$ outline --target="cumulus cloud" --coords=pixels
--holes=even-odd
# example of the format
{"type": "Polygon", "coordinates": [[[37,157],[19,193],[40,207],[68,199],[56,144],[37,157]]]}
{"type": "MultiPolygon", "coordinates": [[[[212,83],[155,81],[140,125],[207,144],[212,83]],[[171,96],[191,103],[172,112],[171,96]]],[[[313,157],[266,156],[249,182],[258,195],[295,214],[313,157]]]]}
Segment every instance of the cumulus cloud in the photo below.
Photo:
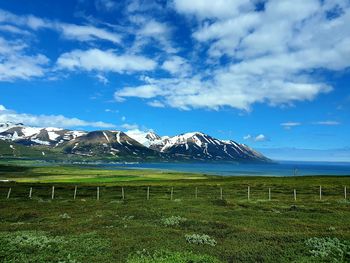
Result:
{"type": "Polygon", "coordinates": [[[116,2],[112,0],[95,0],[95,6],[97,10],[104,11],[113,11],[118,7],[117,2],[116,2]]]}
{"type": "Polygon", "coordinates": [[[115,99],[118,101],[122,101],[124,96],[125,97],[132,97],[147,98],[145,99],[156,97],[156,96],[161,94],[162,90],[156,86],[154,85],[142,85],[144,86],[132,87],[126,87],[116,92],[115,93],[115,99]]]}
{"type": "Polygon", "coordinates": [[[209,18],[224,18],[233,16],[237,15],[242,10],[251,10],[254,6],[251,1],[241,0],[219,0],[213,1],[191,0],[192,1],[184,0],[174,0],[175,9],[181,13],[189,14],[190,15],[194,15],[202,19],[209,18]]]}
{"type": "MultiPolygon", "coordinates": [[[[236,0],[200,1],[174,0],[171,5],[162,5],[153,1],[131,1],[125,10],[127,18],[126,26],[120,27],[106,23],[96,23],[75,24],[41,18],[31,15],[17,15],[0,9],[0,30],[12,33],[24,35],[46,30],[56,31],[63,38],[82,42],[88,47],[65,51],[52,65],[45,55],[30,50],[31,43],[22,41],[18,37],[0,42],[0,51],[8,49],[7,53],[0,52],[0,80],[28,79],[45,76],[46,68],[53,66],[61,70],[82,71],[97,71],[97,78],[103,83],[109,81],[100,73],[108,72],[117,73],[146,72],[153,77],[130,82],[118,87],[114,95],[116,101],[123,101],[130,97],[137,97],[142,99],[149,105],[156,107],[171,107],[188,110],[196,108],[205,108],[217,110],[224,107],[230,107],[248,111],[257,103],[265,103],[272,106],[291,105],[301,101],[310,101],[333,90],[331,85],[318,77],[317,70],[323,70],[333,72],[342,71],[350,67],[350,36],[348,26],[350,22],[350,2],[341,0],[326,1],[282,0],[256,1],[236,0]],[[166,8],[173,8],[184,19],[188,19],[187,24],[192,31],[188,37],[187,30],[182,30],[181,41],[174,33],[178,29],[165,19],[167,12],[166,8]],[[101,48],[100,43],[108,42],[109,48],[118,45],[118,50],[101,48]],[[179,43],[182,49],[176,47],[175,38],[179,43]],[[164,74],[161,70],[167,71],[170,76],[164,74]]],[[[112,0],[96,0],[95,4],[106,10],[116,8],[112,0]]]]}
{"type": "Polygon", "coordinates": [[[109,81],[105,76],[101,74],[97,74],[96,77],[98,81],[105,85],[106,85],[110,82],[109,81]]]}
{"type": "Polygon", "coordinates": [[[154,20],[150,20],[143,24],[142,28],[138,31],[138,33],[145,36],[149,36],[156,37],[166,34],[168,34],[168,30],[164,23],[160,23],[154,20]]]}
{"type": "Polygon", "coordinates": [[[4,122],[23,123],[27,125],[46,127],[84,127],[88,126],[102,128],[111,128],[116,127],[114,124],[102,122],[101,121],[93,122],[83,120],[76,118],[69,118],[62,115],[37,115],[22,113],[18,113],[13,110],[6,109],[6,107],[0,104],[0,122],[4,122]]]}
{"type": "Polygon", "coordinates": [[[73,39],[78,41],[97,40],[103,40],[110,41],[116,43],[120,43],[121,39],[120,34],[110,31],[104,28],[99,28],[92,25],[79,25],[60,22],[47,19],[40,18],[32,15],[25,15],[19,16],[7,11],[0,9],[0,22],[19,26],[30,29],[35,31],[43,29],[47,29],[54,30],[58,32],[64,37],[69,39],[73,39]]]}
{"type": "Polygon", "coordinates": [[[248,140],[252,138],[253,137],[249,134],[243,137],[244,140],[248,140]]]}
{"type": "Polygon", "coordinates": [[[0,37],[0,81],[12,81],[16,79],[30,79],[34,77],[40,77],[44,75],[45,69],[49,62],[49,59],[45,55],[41,54],[28,54],[28,46],[24,42],[20,40],[16,40],[10,41],[0,37]]]}
{"type": "MultiPolygon", "coordinates": [[[[195,62],[205,63],[205,70],[195,71],[191,74],[181,76],[177,75],[171,78],[159,78],[151,82],[147,80],[139,86],[120,87],[117,92],[117,98],[138,97],[145,99],[156,100],[163,105],[183,109],[202,108],[219,109],[226,106],[249,111],[254,103],[266,103],[273,106],[282,105],[290,105],[300,101],[310,101],[322,94],[327,94],[333,90],[332,86],[319,79],[312,73],[320,69],[331,71],[340,71],[350,67],[350,37],[348,29],[350,22],[350,3],[346,1],[324,1],[312,0],[308,1],[298,0],[292,2],[288,1],[274,0],[266,1],[260,10],[255,7],[256,1],[233,1],[228,0],[210,1],[196,1],[174,0],[174,9],[181,14],[195,17],[192,37],[195,42],[197,55],[201,56],[205,53],[206,58],[195,62]],[[138,91],[148,90],[146,97],[143,91],[138,96],[138,91]],[[219,62],[223,58],[228,62],[223,64],[219,62]],[[329,13],[334,13],[330,18],[329,13]]],[[[170,60],[163,63],[162,68],[173,74],[176,70],[181,68],[181,64],[170,60]]]]}
{"type": "Polygon", "coordinates": [[[280,124],[283,128],[288,129],[292,129],[290,128],[296,127],[302,125],[300,122],[285,122],[280,124]]]}
{"type": "Polygon", "coordinates": [[[129,16],[129,19],[132,25],[129,31],[130,33],[135,35],[135,39],[133,45],[129,48],[129,52],[142,52],[144,47],[153,46],[151,47],[159,49],[167,54],[174,54],[179,50],[173,46],[173,42],[171,40],[171,28],[167,23],[158,21],[155,19],[144,15],[144,12],[136,12],[138,13],[129,16]]]}
{"type": "Polygon", "coordinates": [[[242,138],[245,140],[250,140],[256,142],[263,142],[268,140],[268,138],[263,134],[259,134],[255,136],[250,135],[250,134],[247,135],[242,138]]]}
{"type": "Polygon", "coordinates": [[[138,130],[139,128],[140,127],[136,124],[132,124],[124,123],[126,124],[122,124],[121,126],[123,129],[130,130],[138,130]]]}
{"type": "Polygon", "coordinates": [[[291,80],[290,81],[261,79],[247,74],[236,75],[229,72],[221,71],[211,80],[205,80],[199,75],[190,77],[158,79],[149,79],[147,84],[139,86],[122,88],[115,93],[117,98],[136,97],[148,99],[158,97],[158,100],[165,105],[186,110],[193,108],[205,108],[218,109],[224,106],[228,106],[244,110],[249,110],[252,104],[258,102],[266,102],[272,105],[287,104],[298,101],[311,100],[320,93],[328,93],[331,89],[329,86],[318,83],[302,83],[291,80]]]}
{"type": "Polygon", "coordinates": [[[162,102],[156,100],[148,102],[148,105],[152,107],[159,108],[164,108],[165,106],[162,102]]]}
{"type": "Polygon", "coordinates": [[[258,142],[262,142],[267,140],[267,138],[264,134],[261,134],[257,135],[254,139],[254,141],[258,142]]]}
{"type": "Polygon", "coordinates": [[[68,39],[72,39],[82,41],[95,40],[97,39],[110,41],[115,43],[119,43],[121,40],[121,38],[119,34],[107,31],[107,30],[99,28],[92,26],[86,26],[70,24],[60,23],[53,23],[51,28],[57,30],[62,33],[63,36],[68,39]]]}
{"type": "Polygon", "coordinates": [[[333,126],[340,125],[341,123],[337,121],[327,120],[325,121],[321,121],[313,122],[313,124],[318,125],[333,126]]]}
{"type": "Polygon", "coordinates": [[[161,68],[167,71],[173,75],[186,76],[190,74],[191,72],[191,65],[183,58],[179,56],[172,56],[163,62],[161,68]]]}
{"type": "Polygon", "coordinates": [[[153,70],[156,66],[156,62],[152,60],[142,56],[130,55],[118,55],[109,50],[105,51],[98,49],[90,49],[88,50],[76,50],[62,54],[58,59],[57,64],[59,68],[71,70],[101,71],[105,71],[116,72],[121,73],[127,71],[142,71],[153,70]]]}
{"type": "MultiPolygon", "coordinates": [[[[0,37],[0,81],[13,81],[19,79],[29,80],[35,77],[43,77],[46,73],[51,71],[49,63],[49,58],[43,54],[33,52],[32,48],[33,36],[33,32],[46,29],[56,31],[64,38],[79,41],[88,41],[103,40],[115,43],[120,43],[121,39],[120,35],[104,28],[100,28],[90,25],[79,25],[60,22],[41,18],[31,15],[16,15],[10,12],[0,9],[0,31],[4,31],[16,35],[12,36],[0,37]],[[17,37],[21,34],[22,38],[17,37]]],[[[130,56],[131,62],[123,64],[126,69],[137,67],[135,64],[140,63],[145,63],[146,67],[149,65],[149,61],[141,60],[134,61],[130,56]]],[[[127,57],[120,57],[120,59],[129,59],[128,55],[127,57]]]]}

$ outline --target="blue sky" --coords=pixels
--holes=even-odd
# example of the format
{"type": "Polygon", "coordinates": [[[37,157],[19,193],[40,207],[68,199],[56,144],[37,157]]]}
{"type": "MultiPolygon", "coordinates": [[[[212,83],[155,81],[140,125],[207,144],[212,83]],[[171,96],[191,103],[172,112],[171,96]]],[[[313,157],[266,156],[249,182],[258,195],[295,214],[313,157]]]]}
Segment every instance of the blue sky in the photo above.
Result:
{"type": "MultiPolygon", "coordinates": [[[[202,1],[198,0],[148,1],[137,0],[123,1],[102,0],[24,1],[0,1],[0,122],[6,121],[23,122],[28,125],[65,127],[75,129],[113,129],[146,131],[151,129],[161,135],[174,135],[185,132],[200,131],[221,139],[233,139],[272,154],[268,149],[291,148],[320,150],[335,153],[350,148],[349,134],[350,130],[350,28],[350,2],[342,0],[303,0],[288,1],[230,0],[202,1]]],[[[350,154],[338,160],[350,159],[350,154]]]]}

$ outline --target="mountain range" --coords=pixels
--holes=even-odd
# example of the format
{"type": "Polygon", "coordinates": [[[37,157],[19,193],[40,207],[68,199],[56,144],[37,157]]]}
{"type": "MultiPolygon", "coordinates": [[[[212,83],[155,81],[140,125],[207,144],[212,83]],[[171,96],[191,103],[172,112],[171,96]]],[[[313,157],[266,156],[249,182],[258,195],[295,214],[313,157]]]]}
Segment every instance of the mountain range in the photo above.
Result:
{"type": "Polygon", "coordinates": [[[271,162],[268,158],[244,144],[238,143],[232,140],[220,140],[200,132],[194,132],[186,133],[174,136],[165,136],[161,137],[153,132],[139,133],[125,132],[113,130],[83,131],[49,127],[43,128],[26,126],[21,123],[0,123],[0,155],[4,157],[18,157],[47,158],[73,160],[88,160],[129,161],[221,161],[244,162],[258,162],[260,163],[271,162]]]}

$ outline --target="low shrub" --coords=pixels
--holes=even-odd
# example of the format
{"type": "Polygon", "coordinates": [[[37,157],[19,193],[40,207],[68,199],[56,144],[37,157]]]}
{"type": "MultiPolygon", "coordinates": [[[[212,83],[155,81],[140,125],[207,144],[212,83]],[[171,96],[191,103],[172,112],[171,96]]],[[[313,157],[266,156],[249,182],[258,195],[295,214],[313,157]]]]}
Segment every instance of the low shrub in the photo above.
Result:
{"type": "Polygon", "coordinates": [[[112,255],[108,253],[110,248],[110,244],[108,240],[102,239],[95,233],[90,233],[73,236],[53,236],[47,232],[39,231],[18,231],[16,232],[0,232],[0,262],[22,263],[23,262],[53,262],[66,263],[89,262],[98,262],[94,259],[98,258],[103,262],[112,262],[112,255]],[[101,254],[95,254],[97,250],[101,254]]]}
{"type": "Polygon", "coordinates": [[[70,219],[71,217],[66,213],[62,214],[59,216],[61,219],[70,219]]]}
{"type": "Polygon", "coordinates": [[[335,227],[331,226],[327,229],[330,231],[335,231],[337,229],[335,227]]]}
{"type": "Polygon", "coordinates": [[[136,252],[136,253],[128,257],[127,263],[220,263],[221,261],[211,256],[207,255],[203,255],[195,254],[192,252],[179,252],[161,251],[157,251],[153,254],[144,249],[144,250],[136,252]]]}
{"type": "Polygon", "coordinates": [[[337,238],[321,238],[313,237],[306,240],[306,244],[312,257],[322,260],[326,262],[350,262],[350,242],[342,242],[337,238]]]}
{"type": "Polygon", "coordinates": [[[197,234],[193,234],[191,235],[185,235],[186,240],[188,243],[200,245],[207,245],[214,246],[218,243],[215,240],[208,235],[204,234],[203,235],[197,234]]]}
{"type": "Polygon", "coordinates": [[[52,248],[50,247],[58,244],[63,243],[64,243],[64,239],[60,237],[51,237],[40,234],[42,233],[32,232],[22,232],[10,238],[8,238],[8,243],[10,246],[17,247],[24,249],[41,249],[52,248]]]}
{"type": "Polygon", "coordinates": [[[187,219],[179,216],[170,216],[172,217],[164,218],[161,220],[163,225],[168,226],[177,226],[186,221],[187,221],[187,219]]]}

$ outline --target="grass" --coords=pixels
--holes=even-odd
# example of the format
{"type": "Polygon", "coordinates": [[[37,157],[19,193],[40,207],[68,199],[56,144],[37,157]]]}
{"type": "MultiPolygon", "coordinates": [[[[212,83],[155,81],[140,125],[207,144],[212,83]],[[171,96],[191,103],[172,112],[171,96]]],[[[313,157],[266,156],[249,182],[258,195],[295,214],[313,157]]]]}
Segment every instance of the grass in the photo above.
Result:
{"type": "Polygon", "coordinates": [[[16,182],[0,183],[0,262],[181,262],[331,262],[349,262],[350,226],[348,222],[350,217],[350,202],[344,200],[344,186],[350,186],[350,177],[210,177],[202,175],[133,170],[115,171],[84,169],[77,167],[9,167],[1,169],[0,178],[16,179],[16,182]],[[55,185],[55,199],[51,200],[51,185],[55,185]],[[96,186],[100,186],[100,201],[96,200],[96,186]],[[73,200],[74,186],[78,184],[77,199],[73,200]],[[323,199],[319,200],[319,185],[323,187],[323,199]],[[29,187],[33,188],[33,199],[28,199],[29,187]],[[251,191],[250,201],[247,200],[247,188],[249,184],[251,191]],[[268,188],[272,188],[272,200],[268,201],[268,188]],[[146,200],[147,186],[150,186],[150,200],[146,200]],[[293,199],[293,189],[297,189],[297,201],[293,199]],[[6,199],[9,187],[12,188],[10,199],[6,199]],[[125,190],[125,200],[122,200],[121,187],[125,190]],[[170,191],[173,186],[173,200],[170,200],[170,191]],[[220,199],[220,188],[223,188],[223,199],[220,199]],[[197,187],[198,199],[194,198],[197,187]]]}
{"type": "Polygon", "coordinates": [[[112,183],[136,181],[144,181],[187,180],[205,179],[208,178],[204,175],[192,173],[185,173],[150,170],[139,170],[133,169],[125,170],[115,170],[99,169],[95,167],[85,167],[76,165],[64,166],[59,165],[53,166],[54,165],[46,166],[27,166],[5,165],[0,165],[0,179],[5,180],[5,179],[23,183],[84,183],[112,183]]]}

